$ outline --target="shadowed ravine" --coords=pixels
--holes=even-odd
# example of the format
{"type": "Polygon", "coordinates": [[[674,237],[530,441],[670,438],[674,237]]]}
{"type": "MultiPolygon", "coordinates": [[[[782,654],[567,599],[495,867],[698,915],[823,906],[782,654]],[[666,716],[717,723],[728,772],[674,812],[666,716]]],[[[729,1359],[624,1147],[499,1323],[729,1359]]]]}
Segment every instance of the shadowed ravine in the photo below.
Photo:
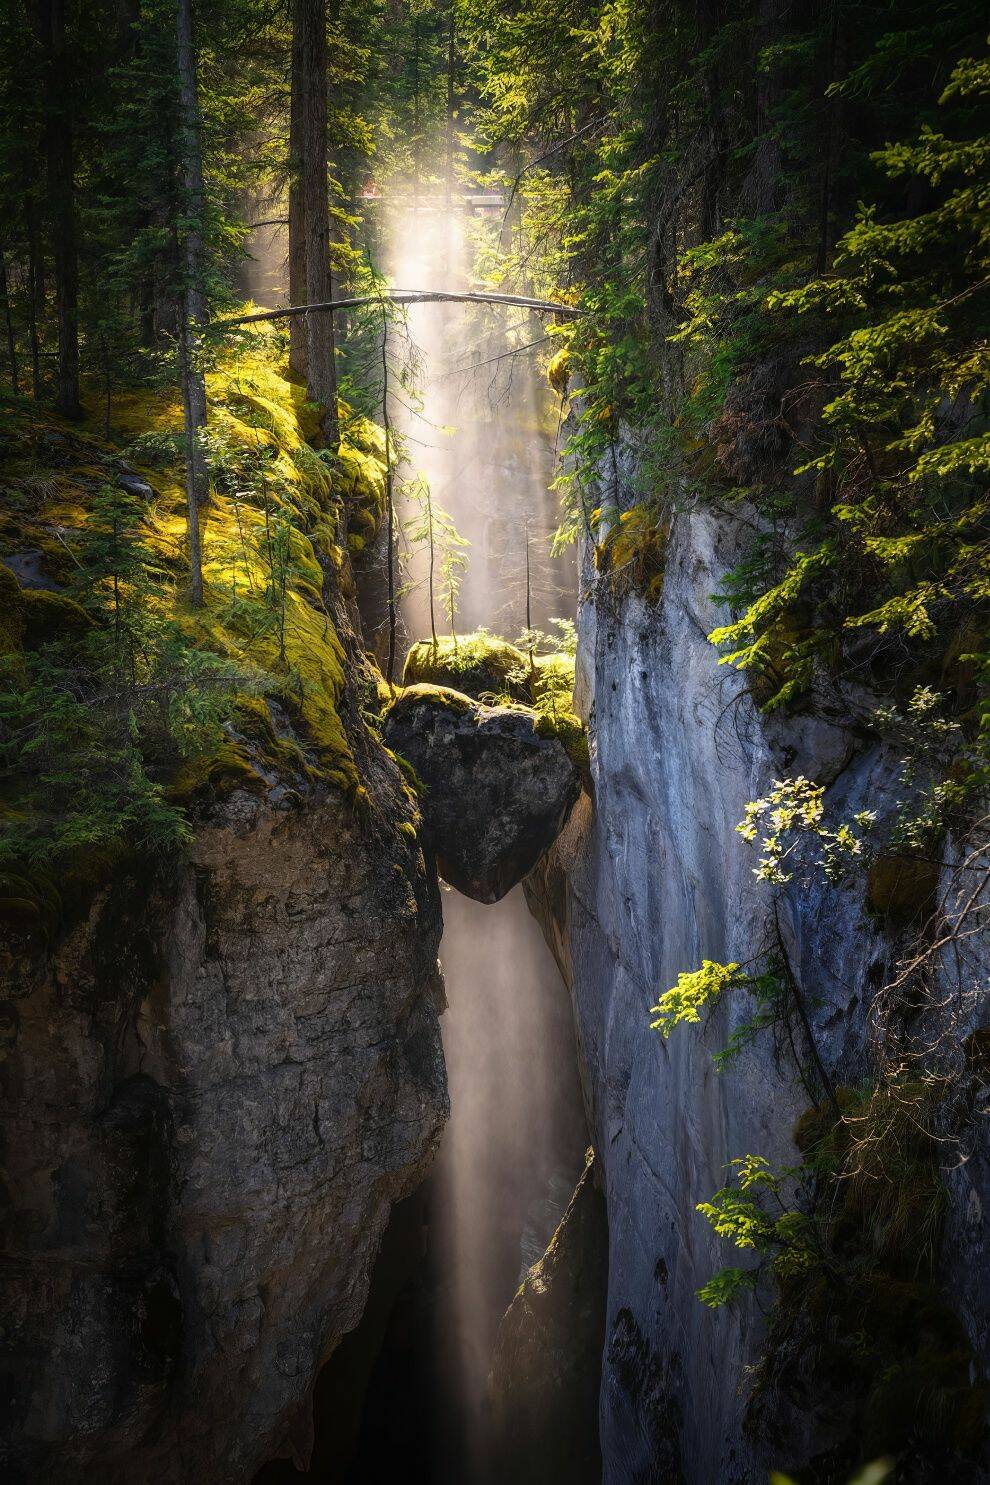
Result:
{"type": "MultiPolygon", "coordinates": [[[[425,1271],[411,1282],[425,1286],[417,1335],[406,1355],[431,1381],[421,1425],[422,1479],[471,1481],[486,1478],[486,1386],[498,1324],[526,1268],[540,1256],[564,1210],[582,1166],[587,1137],[580,1100],[569,999],[542,936],[518,887],[495,905],[479,905],[451,890],[444,890],[441,956],[449,1005],[442,1022],[452,1113],[427,1195],[425,1271]]],[[[548,550],[557,515],[552,479],[556,405],[532,351],[472,372],[460,369],[534,339],[543,331],[539,320],[502,307],[481,310],[453,304],[425,304],[408,310],[409,337],[419,356],[420,411],[398,404],[394,416],[407,441],[409,464],[429,480],[432,493],[470,544],[457,624],[464,632],[483,626],[512,637],[526,625],[525,558],[527,531],[532,554],[531,619],[545,628],[553,617],[574,617],[577,579],[572,554],[552,560],[548,550]]],[[[408,209],[406,219],[385,218],[391,280],[455,288],[468,281],[465,214],[408,209]]],[[[409,1465],[407,1432],[382,1433],[382,1419],[396,1390],[388,1382],[402,1318],[394,1322],[369,1392],[365,1430],[352,1478],[366,1480],[409,1465]]],[[[409,642],[429,635],[429,606],[422,553],[409,564],[415,586],[402,599],[401,618],[409,642]]]]}
{"type": "MultiPolygon", "coordinates": [[[[588,1140],[579,1084],[571,1007],[565,986],[519,885],[492,905],[475,902],[444,886],[441,955],[448,1005],[441,1024],[452,1112],[434,1169],[421,1190],[397,1206],[382,1245],[364,1319],[328,1362],[315,1391],[315,1445],[308,1479],[484,1482],[493,1476],[489,1376],[499,1324],[527,1269],[542,1256],[580,1177],[588,1140]]],[[[470,545],[456,622],[461,633],[484,627],[513,638],[527,624],[526,547],[530,556],[529,620],[536,629],[576,614],[576,570],[573,554],[550,555],[558,507],[551,491],[559,407],[531,350],[471,371],[473,365],[535,340],[544,332],[539,320],[508,308],[426,303],[409,307],[405,328],[392,332],[390,355],[414,369],[418,405],[393,384],[389,409],[408,458],[397,479],[397,520],[403,524],[413,514],[409,477],[421,474],[470,545]]],[[[430,286],[467,284],[470,250],[463,213],[410,208],[404,218],[387,217],[380,225],[390,278],[430,286]]],[[[399,608],[398,668],[409,644],[431,633],[425,552],[405,550],[406,581],[399,608]]],[[[384,663],[387,652],[386,551],[382,543],[358,576],[365,637],[384,663]]],[[[301,1478],[287,1462],[275,1462],[257,1478],[267,1484],[301,1478]]],[[[437,628],[447,632],[438,601],[437,628]]]]}

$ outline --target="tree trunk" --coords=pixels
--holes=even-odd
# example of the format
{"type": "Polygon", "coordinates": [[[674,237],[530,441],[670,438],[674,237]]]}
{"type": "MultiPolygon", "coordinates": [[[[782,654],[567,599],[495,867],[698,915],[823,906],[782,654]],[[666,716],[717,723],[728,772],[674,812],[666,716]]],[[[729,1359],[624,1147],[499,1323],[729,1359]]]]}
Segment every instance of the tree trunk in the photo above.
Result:
{"type": "MultiPolygon", "coordinates": [[[[291,52],[288,200],[288,237],[289,301],[292,306],[306,302],[307,293],[304,180],[303,169],[303,95],[302,28],[294,14],[292,27],[291,52]]],[[[294,317],[290,320],[289,364],[291,375],[304,382],[307,374],[307,329],[305,320],[294,317]]]]}
{"type": "MultiPolygon", "coordinates": [[[[782,84],[779,69],[773,68],[757,73],[755,97],[756,114],[754,128],[755,149],[751,166],[740,194],[740,207],[744,214],[760,217],[771,217],[779,210],[783,194],[783,162],[775,115],[782,96],[782,84]]],[[[784,24],[789,8],[789,0],[759,0],[755,33],[755,43],[757,56],[766,47],[783,39],[786,29],[784,24]]]]}
{"type": "Polygon", "coordinates": [[[19,384],[16,345],[8,286],[5,252],[0,246],[0,298],[3,308],[7,343],[10,378],[12,389],[15,396],[19,394],[19,384]]]}
{"type": "Polygon", "coordinates": [[[452,2],[449,23],[447,62],[445,192],[445,202],[448,214],[451,208],[454,180],[455,127],[456,24],[455,12],[452,2]]]}
{"type": "Polygon", "coordinates": [[[830,248],[830,230],[834,181],[834,162],[837,102],[828,92],[837,75],[838,25],[838,5],[832,0],[829,21],[829,37],[826,56],[826,80],[822,91],[825,101],[824,142],[822,148],[822,177],[820,193],[818,247],[816,257],[816,271],[822,275],[826,270],[830,248]]]}
{"type": "Polygon", "coordinates": [[[711,47],[724,23],[723,8],[719,0],[697,0],[696,23],[699,46],[707,57],[699,70],[706,117],[702,147],[704,153],[701,163],[702,174],[699,209],[699,241],[707,241],[717,236],[721,230],[722,214],[721,210],[726,164],[723,109],[723,82],[720,72],[718,49],[711,47]]]}
{"type": "Polygon", "coordinates": [[[140,345],[146,349],[150,349],[155,345],[156,337],[155,303],[154,279],[152,274],[146,273],[142,278],[140,286],[138,312],[140,345]]]}
{"type": "Polygon", "coordinates": [[[394,685],[397,627],[397,611],[395,573],[395,520],[391,428],[389,405],[389,373],[387,353],[387,341],[388,327],[384,301],[381,301],[382,329],[381,354],[382,376],[382,422],[385,438],[387,531],[387,590],[388,646],[386,666],[386,678],[390,686],[394,685]]]}
{"type": "Polygon", "coordinates": [[[582,317],[585,311],[576,306],[526,296],[479,291],[417,290],[377,289],[373,294],[342,297],[338,300],[303,304],[294,308],[285,308],[226,318],[216,323],[215,328],[222,329],[244,324],[271,321],[295,317],[308,317],[310,312],[332,314],[370,304],[379,304],[384,300],[397,304],[448,302],[476,304],[504,304],[552,314],[565,319],[582,317]]]}
{"type": "Polygon", "coordinates": [[[428,581],[431,635],[434,654],[438,648],[438,638],[436,629],[435,610],[434,578],[435,570],[435,544],[433,524],[432,495],[428,480],[425,487],[426,491],[428,525],[429,559],[428,581]]]}
{"type": "Polygon", "coordinates": [[[38,318],[44,308],[44,275],[38,240],[36,202],[29,194],[24,201],[24,212],[27,230],[28,254],[28,321],[32,376],[32,390],[35,400],[40,400],[42,393],[40,366],[40,346],[38,334],[38,318]]]}
{"type": "Polygon", "coordinates": [[[65,0],[42,0],[39,6],[40,38],[45,57],[45,143],[48,201],[51,224],[58,340],[56,411],[71,419],[82,416],[79,392],[77,229],[74,190],[74,151],[71,121],[70,75],[65,34],[65,0]]]}
{"type": "Polygon", "coordinates": [[[417,18],[414,22],[414,104],[413,127],[413,196],[414,212],[418,213],[419,203],[421,168],[420,143],[420,24],[417,18]]]}
{"type": "Polygon", "coordinates": [[[205,378],[197,359],[198,340],[206,319],[203,223],[204,199],[196,59],[192,30],[191,0],[177,0],[177,55],[181,110],[181,160],[184,214],[189,222],[182,249],[182,286],[180,309],[180,365],[183,397],[186,452],[186,481],[192,604],[199,608],[203,602],[203,586],[199,510],[207,503],[209,491],[208,467],[201,432],[207,421],[205,378]]]}
{"type": "MultiPolygon", "coordinates": [[[[306,300],[310,303],[327,302],[333,297],[330,252],[327,153],[327,45],[325,0],[293,0],[293,27],[300,32],[301,99],[302,103],[301,152],[305,224],[306,300]]],[[[332,315],[307,315],[307,389],[310,399],[322,407],[320,426],[324,445],[335,453],[339,444],[334,329],[332,315]]]]}

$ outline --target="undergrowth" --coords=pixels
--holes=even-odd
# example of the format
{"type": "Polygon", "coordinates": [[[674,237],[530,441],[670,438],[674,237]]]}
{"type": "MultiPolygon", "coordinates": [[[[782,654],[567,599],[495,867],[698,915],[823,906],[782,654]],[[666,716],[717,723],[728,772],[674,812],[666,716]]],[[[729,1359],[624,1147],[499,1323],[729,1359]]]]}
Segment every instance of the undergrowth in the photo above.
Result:
{"type": "Polygon", "coordinates": [[[384,505],[384,448],[382,430],[342,409],[344,438],[339,464],[320,457],[306,441],[316,429],[315,411],[282,372],[278,338],[261,333],[246,338],[209,374],[211,498],[202,515],[206,603],[198,613],[186,603],[185,496],[179,439],[182,409],[170,389],[142,387],[116,392],[111,405],[109,438],[95,397],[82,424],[67,424],[23,401],[3,405],[0,437],[5,457],[0,542],[3,621],[0,631],[0,765],[3,777],[0,899],[17,920],[50,921],[61,894],[52,885],[94,875],[120,852],[156,856],[179,850],[189,837],[189,809],[238,787],[261,792],[282,775],[297,789],[321,784],[360,794],[359,772],[338,711],[345,683],[344,654],[326,596],[349,581],[346,552],[374,533],[384,505]]]}

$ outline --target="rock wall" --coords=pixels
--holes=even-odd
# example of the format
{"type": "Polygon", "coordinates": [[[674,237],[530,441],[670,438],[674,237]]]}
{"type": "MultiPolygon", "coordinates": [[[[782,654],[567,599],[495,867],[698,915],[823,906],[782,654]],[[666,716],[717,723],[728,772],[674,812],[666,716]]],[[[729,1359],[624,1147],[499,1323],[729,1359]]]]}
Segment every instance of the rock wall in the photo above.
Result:
{"type": "Polygon", "coordinates": [[[584,1171],[544,1255],[529,1269],[500,1324],[493,1355],[489,1387],[491,1403],[492,1477],[510,1480],[516,1485],[544,1485],[557,1481],[577,1485],[597,1485],[602,1473],[596,1416],[607,1268],[607,1234],[603,1201],[594,1181],[594,1156],[589,1152],[584,1171]]]}
{"type": "MultiPolygon", "coordinates": [[[[762,1331],[759,1309],[751,1302],[712,1312],[701,1305],[694,1291],[733,1257],[694,1208],[725,1183],[727,1161],[751,1151],[785,1166],[799,1158],[790,1133],[808,1097],[795,1078],[793,1061],[768,1032],[720,1075],[710,1059],[751,1009],[744,997],[727,997],[703,1027],[679,1027],[666,1042],[649,1029],[649,1009],[664,990],[703,959],[748,961],[766,928],[768,900],[753,874],[754,859],[735,832],[747,801],[760,795],[773,778],[801,774],[832,785],[828,797],[841,819],[892,796],[895,762],[839,724],[806,716],[771,722],[757,713],[740,677],[718,661],[705,635],[722,617],[709,598],[743,551],[744,532],[705,513],[685,513],[672,521],[661,601],[652,607],[633,595],[619,599],[586,560],[579,623],[578,702],[589,728],[595,803],[583,797],[549,858],[528,881],[527,892],[572,992],[589,1119],[608,1207],[609,1278],[600,1416],[605,1482],[684,1481],[694,1485],[765,1480],[767,1464],[794,1465],[795,1446],[749,1437],[743,1427],[748,1366],[757,1359],[762,1331]]],[[[783,902],[782,932],[812,1011],[816,1039],[837,1081],[854,1082],[866,1067],[870,998],[889,970],[895,947],[865,910],[862,884],[797,893],[783,902]]],[[[947,1265],[950,1292],[960,1298],[971,1341],[985,1360],[988,1330],[986,1200],[986,1161],[953,1175],[949,1234],[971,1213],[966,1246],[985,1282],[978,1300],[971,1280],[947,1265]]],[[[799,1419],[797,1454],[823,1447],[823,1425],[799,1419]]]]}
{"type": "Polygon", "coordinates": [[[438,1020],[443,998],[436,959],[440,932],[439,895],[411,833],[396,827],[411,814],[398,771],[378,746],[354,727],[367,803],[324,789],[295,804],[278,785],[264,797],[238,790],[200,822],[189,862],[174,873],[147,878],[119,871],[60,941],[13,960],[4,1010],[4,1288],[5,1478],[12,1481],[244,1482],[275,1453],[309,1454],[312,1382],[336,1343],[360,1318],[375,1254],[391,1203],[417,1184],[434,1152],[448,1108],[438,1020]]]}

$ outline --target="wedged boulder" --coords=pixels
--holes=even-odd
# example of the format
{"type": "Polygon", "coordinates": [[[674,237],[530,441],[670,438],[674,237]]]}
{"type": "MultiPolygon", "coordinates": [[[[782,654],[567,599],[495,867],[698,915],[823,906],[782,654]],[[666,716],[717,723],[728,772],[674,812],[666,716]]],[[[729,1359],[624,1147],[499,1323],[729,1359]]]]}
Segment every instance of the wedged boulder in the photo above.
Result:
{"type": "Polygon", "coordinates": [[[598,1485],[602,1475],[598,1431],[598,1402],[606,1313],[608,1242],[604,1199],[594,1182],[594,1156],[589,1152],[585,1170],[545,1254],[528,1272],[501,1322],[495,1344],[489,1381],[493,1478],[509,1479],[517,1485],[543,1485],[550,1481],[567,1481],[571,1485],[598,1485]]]}
{"type": "Polygon", "coordinates": [[[435,644],[430,640],[419,641],[408,650],[403,672],[403,685],[429,684],[451,688],[479,700],[485,695],[492,701],[507,696],[517,701],[531,701],[529,662],[527,656],[514,645],[484,631],[457,637],[443,636],[435,644]]]}
{"type": "Polygon", "coordinates": [[[442,878],[470,898],[487,903],[497,901],[526,876],[555,841],[580,791],[580,776],[560,737],[549,730],[540,714],[522,707],[487,707],[456,691],[424,685],[406,688],[385,714],[385,743],[411,765],[424,788],[421,802],[424,844],[433,852],[442,878]]]}

